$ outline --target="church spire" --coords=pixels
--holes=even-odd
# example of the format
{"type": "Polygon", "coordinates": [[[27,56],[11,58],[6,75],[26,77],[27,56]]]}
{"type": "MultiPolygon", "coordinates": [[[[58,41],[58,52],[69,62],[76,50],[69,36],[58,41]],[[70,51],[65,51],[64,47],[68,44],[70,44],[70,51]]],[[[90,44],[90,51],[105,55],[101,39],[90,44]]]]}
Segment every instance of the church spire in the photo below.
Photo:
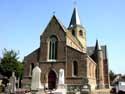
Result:
{"type": "Polygon", "coordinates": [[[103,62],[103,52],[100,45],[99,46],[98,40],[96,40],[96,44],[95,49],[96,53],[95,53],[97,65],[97,74],[98,72],[97,79],[97,88],[101,89],[104,88],[105,88],[104,79],[104,70],[102,69],[104,69],[103,65],[104,67],[103,62]]]}
{"type": "Polygon", "coordinates": [[[69,28],[72,27],[73,27],[77,25],[81,25],[80,20],[78,13],[77,7],[75,5],[72,16],[70,21],[69,28]]]}
{"type": "Polygon", "coordinates": [[[96,42],[95,50],[101,50],[101,45],[100,47],[99,43],[97,39],[96,42]]]}
{"type": "Polygon", "coordinates": [[[71,31],[71,35],[72,34],[74,38],[76,38],[77,41],[81,47],[81,51],[85,53],[86,53],[86,33],[85,28],[81,25],[80,20],[77,9],[76,5],[75,5],[71,18],[70,23],[68,29],[70,33],[71,31]]]}

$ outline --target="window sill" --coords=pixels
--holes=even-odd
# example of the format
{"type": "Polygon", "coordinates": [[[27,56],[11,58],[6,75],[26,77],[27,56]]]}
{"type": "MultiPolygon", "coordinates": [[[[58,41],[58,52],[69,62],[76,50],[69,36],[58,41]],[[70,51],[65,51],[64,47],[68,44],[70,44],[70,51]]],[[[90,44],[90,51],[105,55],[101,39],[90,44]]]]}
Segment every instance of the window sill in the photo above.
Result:
{"type": "Polygon", "coordinates": [[[58,60],[52,59],[50,59],[46,61],[50,62],[56,62],[58,60]]]}

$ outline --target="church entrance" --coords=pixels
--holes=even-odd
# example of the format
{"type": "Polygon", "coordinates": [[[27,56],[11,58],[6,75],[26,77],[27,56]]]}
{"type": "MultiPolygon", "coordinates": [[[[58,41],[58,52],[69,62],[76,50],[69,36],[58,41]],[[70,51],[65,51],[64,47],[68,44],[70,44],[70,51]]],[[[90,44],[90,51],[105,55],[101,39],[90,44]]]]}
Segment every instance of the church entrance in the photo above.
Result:
{"type": "Polygon", "coordinates": [[[50,70],[48,77],[48,88],[51,90],[56,88],[56,84],[57,80],[56,82],[57,78],[56,73],[52,70],[50,70]]]}

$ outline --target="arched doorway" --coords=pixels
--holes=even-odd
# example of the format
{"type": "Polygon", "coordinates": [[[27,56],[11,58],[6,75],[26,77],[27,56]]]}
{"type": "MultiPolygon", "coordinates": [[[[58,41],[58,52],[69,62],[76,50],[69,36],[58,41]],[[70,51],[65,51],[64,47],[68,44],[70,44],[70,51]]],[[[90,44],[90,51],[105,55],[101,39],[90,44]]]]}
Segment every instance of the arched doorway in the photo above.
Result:
{"type": "Polygon", "coordinates": [[[57,77],[55,72],[52,70],[51,69],[48,75],[48,88],[51,90],[56,88],[57,77]]]}

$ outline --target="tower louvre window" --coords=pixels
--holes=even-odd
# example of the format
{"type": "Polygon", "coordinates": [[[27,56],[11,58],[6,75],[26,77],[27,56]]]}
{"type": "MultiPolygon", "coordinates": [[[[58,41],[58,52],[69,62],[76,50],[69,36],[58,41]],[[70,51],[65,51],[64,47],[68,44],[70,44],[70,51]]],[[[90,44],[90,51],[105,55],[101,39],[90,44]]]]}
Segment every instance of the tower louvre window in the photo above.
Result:
{"type": "Polygon", "coordinates": [[[75,32],[76,31],[72,30],[72,35],[75,36],[75,32]]]}
{"type": "Polygon", "coordinates": [[[56,60],[57,58],[57,49],[58,41],[56,36],[52,36],[50,37],[49,46],[49,59],[52,60],[56,60]]]}
{"type": "Polygon", "coordinates": [[[79,32],[80,37],[81,36],[83,36],[83,31],[81,29],[79,32]]]}

